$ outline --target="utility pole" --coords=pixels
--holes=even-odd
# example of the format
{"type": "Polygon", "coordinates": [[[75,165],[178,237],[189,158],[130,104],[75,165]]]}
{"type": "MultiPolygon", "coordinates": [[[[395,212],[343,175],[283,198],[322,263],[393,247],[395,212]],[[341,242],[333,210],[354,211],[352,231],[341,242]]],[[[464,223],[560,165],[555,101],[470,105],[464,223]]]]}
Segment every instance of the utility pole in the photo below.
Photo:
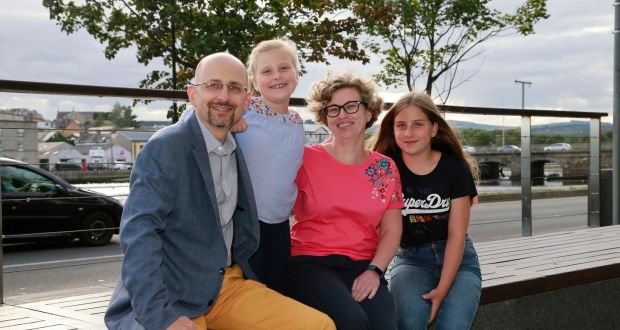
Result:
{"type": "MultiPolygon", "coordinates": [[[[171,32],[172,36],[171,45],[172,50],[171,54],[172,58],[172,90],[177,90],[176,62],[176,58],[177,54],[176,49],[176,37],[175,18],[175,14],[171,18],[171,32]]],[[[176,100],[173,101],[172,123],[176,123],[178,120],[178,110],[176,100]]],[[[175,9],[176,14],[176,1],[172,0],[172,5],[175,9]]]]}

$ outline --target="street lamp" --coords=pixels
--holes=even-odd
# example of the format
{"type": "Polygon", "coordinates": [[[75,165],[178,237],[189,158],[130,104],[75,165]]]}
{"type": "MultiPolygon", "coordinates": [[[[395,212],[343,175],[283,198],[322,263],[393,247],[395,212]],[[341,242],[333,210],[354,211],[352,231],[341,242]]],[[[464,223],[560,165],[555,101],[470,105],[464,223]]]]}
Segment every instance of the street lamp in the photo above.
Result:
{"type": "MultiPolygon", "coordinates": [[[[531,86],[532,82],[528,81],[523,81],[514,79],[516,80],[513,81],[517,84],[521,84],[521,101],[522,99],[521,105],[521,109],[524,110],[524,89],[525,85],[531,86]]],[[[502,133],[502,144],[505,145],[505,140],[504,134],[505,136],[504,130],[504,126],[503,124],[502,133]]],[[[504,123],[504,119],[503,117],[503,121],[504,123]]]]}

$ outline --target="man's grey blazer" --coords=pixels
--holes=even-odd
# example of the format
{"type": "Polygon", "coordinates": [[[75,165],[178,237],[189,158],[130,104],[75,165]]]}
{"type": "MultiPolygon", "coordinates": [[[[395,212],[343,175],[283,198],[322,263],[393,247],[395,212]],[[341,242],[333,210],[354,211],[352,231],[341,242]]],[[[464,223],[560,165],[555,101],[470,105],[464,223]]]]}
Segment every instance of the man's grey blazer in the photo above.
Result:
{"type": "MultiPolygon", "coordinates": [[[[218,297],[227,263],[227,252],[221,229],[209,158],[195,111],[175,124],[160,130],[148,141],[138,155],[130,178],[130,192],[123,211],[120,234],[121,245],[124,255],[121,278],[118,283],[105,316],[105,323],[109,329],[164,329],[182,315],[192,318],[207,312],[218,297]]],[[[233,218],[234,235],[232,249],[232,262],[239,265],[246,277],[256,279],[247,261],[258,247],[259,235],[257,212],[249,175],[240,148],[236,148],[238,179],[238,203],[233,218]]]]}

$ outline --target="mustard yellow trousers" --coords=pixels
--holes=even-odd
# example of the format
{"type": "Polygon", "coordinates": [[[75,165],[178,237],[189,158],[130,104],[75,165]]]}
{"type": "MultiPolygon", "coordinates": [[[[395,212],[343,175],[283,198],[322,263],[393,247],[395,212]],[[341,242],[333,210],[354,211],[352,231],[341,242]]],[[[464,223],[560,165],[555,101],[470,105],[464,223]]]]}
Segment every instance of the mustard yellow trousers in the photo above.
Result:
{"type": "Polygon", "coordinates": [[[326,314],[280,294],[268,288],[264,285],[256,281],[244,279],[239,265],[233,265],[226,269],[220,293],[213,307],[206,313],[191,320],[200,330],[215,329],[237,329],[241,330],[256,329],[306,329],[310,330],[329,329],[336,329],[335,324],[326,314]]]}

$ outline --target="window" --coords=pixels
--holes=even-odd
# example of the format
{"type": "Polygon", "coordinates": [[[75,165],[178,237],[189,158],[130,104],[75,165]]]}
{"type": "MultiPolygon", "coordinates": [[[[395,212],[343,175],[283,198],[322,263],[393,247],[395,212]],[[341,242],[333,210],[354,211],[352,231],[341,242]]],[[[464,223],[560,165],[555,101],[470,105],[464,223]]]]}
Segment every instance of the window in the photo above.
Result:
{"type": "Polygon", "coordinates": [[[33,171],[19,167],[13,166],[2,166],[0,169],[0,173],[2,181],[2,192],[5,193],[46,193],[55,192],[56,189],[53,181],[33,171]]]}
{"type": "Polygon", "coordinates": [[[24,137],[24,129],[23,129],[19,128],[21,129],[17,129],[17,137],[24,137]]]}
{"type": "Polygon", "coordinates": [[[24,146],[23,142],[19,141],[18,142],[17,147],[17,151],[19,152],[23,152],[24,150],[24,146]]]}

